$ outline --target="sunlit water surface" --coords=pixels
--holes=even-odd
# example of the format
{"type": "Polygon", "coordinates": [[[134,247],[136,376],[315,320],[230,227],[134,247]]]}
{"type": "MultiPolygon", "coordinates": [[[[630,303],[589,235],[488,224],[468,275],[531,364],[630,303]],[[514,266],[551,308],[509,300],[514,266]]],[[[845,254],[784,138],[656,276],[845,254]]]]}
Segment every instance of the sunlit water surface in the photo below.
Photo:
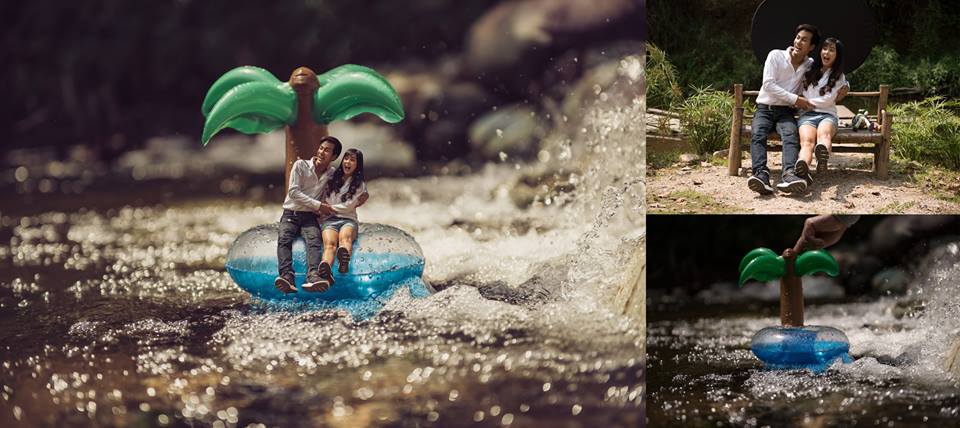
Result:
{"type": "Polygon", "coordinates": [[[166,204],[86,210],[82,193],[61,196],[75,201],[75,209],[12,215],[0,211],[0,426],[23,425],[262,426],[635,426],[642,423],[644,325],[612,304],[629,258],[643,237],[641,101],[616,108],[594,111],[576,139],[555,141],[535,164],[491,163],[469,174],[405,179],[389,178],[369,182],[371,200],[360,209],[361,221],[385,223],[408,231],[422,247],[427,262],[424,278],[441,291],[423,300],[399,292],[379,315],[357,323],[343,311],[272,307],[253,300],[233,283],[223,267],[228,247],[243,230],[279,219],[279,203],[205,197],[166,204]],[[518,208],[509,194],[521,174],[535,174],[559,166],[573,189],[550,193],[528,208],[518,208]]]}
{"type": "MultiPolygon", "coordinates": [[[[823,374],[803,370],[791,371],[765,370],[750,350],[752,335],[764,327],[779,324],[778,318],[758,315],[755,311],[731,308],[729,315],[716,315],[716,308],[691,309],[662,313],[652,311],[648,331],[649,418],[652,425],[734,426],[955,426],[960,418],[960,378],[945,369],[945,358],[960,341],[960,267],[957,263],[958,244],[947,245],[948,254],[919,276],[906,296],[884,298],[867,302],[807,305],[806,324],[832,326],[844,331],[850,341],[850,352],[855,360],[852,364],[835,364],[823,374]]],[[[765,304],[776,309],[777,302],[765,304]]]]}

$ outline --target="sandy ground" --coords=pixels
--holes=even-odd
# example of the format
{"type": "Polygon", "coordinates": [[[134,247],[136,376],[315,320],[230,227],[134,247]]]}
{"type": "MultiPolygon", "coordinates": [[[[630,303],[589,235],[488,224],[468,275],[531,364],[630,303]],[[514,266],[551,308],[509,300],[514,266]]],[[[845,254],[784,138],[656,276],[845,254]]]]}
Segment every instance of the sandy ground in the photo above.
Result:
{"type": "MultiPolygon", "coordinates": [[[[726,164],[720,166],[703,163],[693,166],[678,166],[649,170],[647,180],[647,200],[650,213],[664,212],[683,213],[732,213],[800,214],[819,213],[960,213],[960,205],[927,194],[907,177],[892,173],[887,180],[878,180],[872,173],[872,155],[860,154],[833,154],[828,171],[820,175],[814,174],[814,183],[804,194],[790,195],[778,192],[764,197],[748,189],[749,160],[743,159],[740,176],[728,176],[726,164]]],[[[781,166],[781,153],[769,153],[768,161],[772,174],[772,186],[779,181],[781,166]]]]}

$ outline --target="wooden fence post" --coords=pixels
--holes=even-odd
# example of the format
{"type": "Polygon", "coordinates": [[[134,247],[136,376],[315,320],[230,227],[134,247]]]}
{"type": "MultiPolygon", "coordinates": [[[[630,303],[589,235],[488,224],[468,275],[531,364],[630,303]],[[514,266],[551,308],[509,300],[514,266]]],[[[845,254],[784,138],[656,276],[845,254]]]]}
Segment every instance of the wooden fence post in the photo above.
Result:
{"type": "Polygon", "coordinates": [[[734,106],[732,114],[732,118],[730,138],[730,144],[728,152],[728,175],[733,176],[738,175],[741,164],[741,148],[740,144],[744,113],[743,104],[743,88],[742,84],[734,84],[734,106]]]}

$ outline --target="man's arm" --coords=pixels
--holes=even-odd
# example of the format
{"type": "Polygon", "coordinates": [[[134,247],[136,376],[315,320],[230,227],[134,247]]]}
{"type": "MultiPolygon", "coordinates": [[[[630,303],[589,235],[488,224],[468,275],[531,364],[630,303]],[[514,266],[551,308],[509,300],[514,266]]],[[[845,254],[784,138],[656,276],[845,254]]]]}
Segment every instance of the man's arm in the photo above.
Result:
{"type": "Polygon", "coordinates": [[[775,98],[786,102],[790,105],[795,105],[800,97],[785,89],[778,84],[776,80],[776,72],[780,66],[777,59],[778,52],[773,49],[768,55],[763,68],[763,78],[762,89],[775,98]]]}
{"type": "Polygon", "coordinates": [[[319,210],[321,206],[321,202],[309,196],[303,192],[300,186],[303,179],[308,173],[310,166],[308,161],[301,160],[297,160],[291,175],[287,197],[301,205],[307,206],[314,210],[319,210]]]}

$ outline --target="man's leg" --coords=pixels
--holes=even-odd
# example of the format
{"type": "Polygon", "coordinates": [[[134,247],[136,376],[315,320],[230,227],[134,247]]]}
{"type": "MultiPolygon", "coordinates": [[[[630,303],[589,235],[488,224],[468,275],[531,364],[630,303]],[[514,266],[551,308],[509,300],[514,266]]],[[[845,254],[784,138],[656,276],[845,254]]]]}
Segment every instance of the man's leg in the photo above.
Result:
{"type": "Polygon", "coordinates": [[[781,181],[776,187],[782,191],[789,193],[800,193],[806,191],[808,184],[805,180],[797,176],[794,169],[798,159],[799,149],[799,134],[796,119],[794,118],[792,109],[783,109],[777,118],[776,126],[777,130],[781,137],[783,154],[783,171],[781,181]]]}
{"type": "Polygon", "coordinates": [[[750,148],[752,164],[752,173],[755,177],[762,172],[769,175],[769,171],[767,165],[767,135],[773,130],[775,123],[773,113],[768,107],[758,106],[752,122],[751,129],[752,134],[750,148]]]}
{"type": "Polygon", "coordinates": [[[776,127],[777,131],[781,137],[783,154],[783,176],[794,172],[794,167],[798,159],[800,143],[799,142],[799,134],[796,120],[793,115],[793,111],[789,109],[784,109],[778,116],[776,120],[776,127]]]}
{"type": "Polygon", "coordinates": [[[769,180],[769,171],[767,167],[767,151],[766,147],[767,139],[767,134],[773,129],[774,123],[772,119],[772,113],[768,107],[758,106],[757,110],[752,121],[751,129],[752,133],[750,149],[752,164],[752,175],[748,180],[748,186],[751,190],[764,195],[773,193],[773,189],[770,185],[769,180]]]}
{"type": "Polygon", "coordinates": [[[275,282],[277,289],[285,293],[296,292],[294,281],[294,273],[292,259],[292,248],[293,242],[300,232],[300,226],[299,219],[294,211],[285,210],[279,222],[278,245],[277,251],[278,261],[278,271],[279,275],[275,282]]]}
{"type": "Polygon", "coordinates": [[[320,229],[320,225],[316,215],[312,213],[297,213],[300,215],[301,227],[301,233],[305,241],[306,247],[307,279],[304,288],[309,291],[325,291],[327,287],[320,283],[322,279],[319,274],[318,268],[319,268],[323,246],[320,229]]]}

